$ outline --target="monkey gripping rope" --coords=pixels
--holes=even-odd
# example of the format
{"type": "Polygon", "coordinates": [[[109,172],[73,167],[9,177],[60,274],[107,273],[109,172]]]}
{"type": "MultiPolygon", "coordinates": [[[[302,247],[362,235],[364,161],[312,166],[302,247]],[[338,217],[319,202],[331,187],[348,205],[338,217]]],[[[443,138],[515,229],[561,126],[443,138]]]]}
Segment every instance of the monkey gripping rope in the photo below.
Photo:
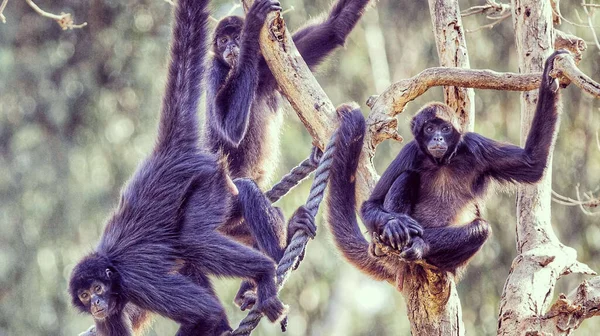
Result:
{"type": "MultiPolygon", "coordinates": [[[[337,136],[337,131],[331,138],[319,162],[307,201],[305,206],[312,215],[316,216],[326,188],[330,173],[330,169],[335,149],[335,143],[337,136]]],[[[276,269],[278,292],[282,289],[291,272],[296,264],[310,237],[303,231],[299,230],[294,235],[276,269]]],[[[237,329],[232,332],[232,336],[248,336],[257,327],[263,314],[254,307],[240,323],[237,329]]],[[[299,172],[307,162],[312,160],[315,156],[311,154],[311,157],[295,168],[267,193],[269,198],[275,200],[284,195],[287,191],[279,195],[277,190],[284,190],[282,186],[290,180],[293,181],[294,176],[301,176],[299,172]]],[[[301,180],[309,175],[310,171],[300,179],[301,180]]]]}

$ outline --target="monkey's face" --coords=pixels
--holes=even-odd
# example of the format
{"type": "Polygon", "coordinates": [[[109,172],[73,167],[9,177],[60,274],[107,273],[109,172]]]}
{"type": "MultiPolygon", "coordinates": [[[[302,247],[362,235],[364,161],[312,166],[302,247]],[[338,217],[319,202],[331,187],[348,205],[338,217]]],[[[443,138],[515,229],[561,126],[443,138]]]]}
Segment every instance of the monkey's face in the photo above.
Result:
{"type": "Polygon", "coordinates": [[[69,288],[73,305],[81,311],[92,315],[97,320],[103,320],[112,315],[119,314],[126,302],[120,289],[120,276],[115,271],[111,264],[106,258],[96,255],[91,255],[84,258],[74,269],[70,279],[69,288]]]}
{"type": "Polygon", "coordinates": [[[230,67],[234,68],[238,62],[239,53],[240,49],[239,45],[240,43],[240,32],[236,31],[232,31],[227,33],[224,33],[217,37],[216,41],[217,45],[217,51],[219,55],[230,67]]]}
{"type": "Polygon", "coordinates": [[[428,121],[423,125],[421,141],[424,141],[423,145],[426,145],[427,150],[432,157],[437,160],[442,159],[448,152],[449,148],[455,146],[456,138],[455,134],[457,132],[450,123],[438,118],[428,121]]]}
{"type": "Polygon", "coordinates": [[[96,320],[103,320],[109,316],[114,307],[114,303],[111,302],[111,290],[107,283],[97,280],[92,282],[89,288],[80,288],[77,292],[78,298],[96,320]]]}

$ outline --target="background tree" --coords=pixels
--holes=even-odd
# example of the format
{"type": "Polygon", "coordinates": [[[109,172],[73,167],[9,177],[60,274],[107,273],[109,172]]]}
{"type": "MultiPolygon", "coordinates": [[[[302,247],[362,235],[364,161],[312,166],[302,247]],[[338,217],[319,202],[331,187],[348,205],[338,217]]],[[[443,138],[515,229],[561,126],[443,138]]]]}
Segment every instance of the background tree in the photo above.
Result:
{"type": "MultiPolygon", "coordinates": [[[[11,0],[3,11],[8,23],[0,25],[0,170],[0,316],[0,335],[71,335],[86,329],[91,321],[76,314],[69,306],[65,280],[77,259],[96,244],[108,212],[116,205],[119,188],[151,146],[164,82],[171,6],[166,2],[152,0],[123,3],[112,1],[37,3],[47,11],[76,13],[79,22],[88,21],[84,29],[63,32],[57,24],[35,13],[26,2],[11,0]]],[[[390,335],[407,333],[410,328],[404,301],[392,286],[367,279],[339,257],[325,228],[309,246],[306,260],[286,285],[281,298],[291,306],[289,335],[362,334],[390,335]]],[[[328,63],[315,75],[334,105],[350,100],[364,102],[370,95],[383,93],[375,86],[386,62],[391,82],[410,77],[439,65],[429,9],[425,2],[380,0],[366,15],[362,23],[351,35],[345,49],[337,52],[338,61],[328,63]],[[384,58],[372,56],[384,51],[384,58]]],[[[478,334],[496,334],[500,295],[515,255],[515,230],[505,223],[516,223],[513,196],[493,195],[486,213],[495,233],[475,259],[458,287],[465,329],[478,334]]],[[[562,92],[565,104],[561,128],[554,154],[554,191],[575,199],[575,183],[580,183],[583,191],[599,185],[600,150],[594,141],[599,127],[600,103],[573,85],[562,92]]],[[[466,35],[471,68],[517,73],[519,68],[513,28],[507,19],[490,30],[484,29],[466,35]]],[[[515,143],[519,140],[519,93],[505,91],[477,90],[475,98],[476,131],[515,143]]],[[[579,208],[553,204],[551,221],[561,242],[578,250],[578,259],[597,271],[600,237],[597,217],[586,216],[579,208]]],[[[590,42],[579,68],[597,80],[600,67],[594,37],[578,1],[561,3],[563,20],[559,28],[590,42]]],[[[283,155],[280,176],[309,154],[311,138],[290,109],[282,139],[283,155]]],[[[328,2],[306,0],[294,2],[295,10],[285,14],[286,24],[294,28],[328,8],[328,2]]],[[[443,100],[442,89],[435,87],[415,99],[398,121],[399,134],[409,136],[408,120],[416,108],[429,100],[443,100]]],[[[378,148],[374,161],[376,170],[381,172],[403,145],[386,140],[378,148]]],[[[308,185],[304,185],[279,203],[288,215],[305,200],[308,185]]],[[[220,281],[218,290],[224,302],[232,301],[238,281],[220,281]]],[[[557,283],[556,293],[572,291],[584,278],[575,275],[557,283]]],[[[466,17],[463,24],[472,30],[490,23],[485,16],[466,17]]],[[[176,326],[160,318],[151,334],[171,334],[176,326]]],[[[574,333],[587,335],[600,325],[599,321],[591,318],[574,333]]],[[[218,0],[213,6],[216,19],[226,14],[232,3],[218,0]]],[[[278,328],[265,323],[258,328],[256,335],[279,335],[278,328]]],[[[460,9],[486,4],[482,0],[460,1],[460,9]]],[[[245,314],[228,305],[232,322],[241,319],[245,314]]],[[[592,26],[600,26],[599,18],[592,16],[592,26]]]]}

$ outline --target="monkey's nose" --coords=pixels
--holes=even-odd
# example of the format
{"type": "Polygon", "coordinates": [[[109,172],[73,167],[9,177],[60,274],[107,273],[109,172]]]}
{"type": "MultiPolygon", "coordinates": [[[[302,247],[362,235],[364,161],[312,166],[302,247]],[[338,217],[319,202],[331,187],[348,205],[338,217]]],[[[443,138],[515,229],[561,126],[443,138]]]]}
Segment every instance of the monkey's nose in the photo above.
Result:
{"type": "Polygon", "coordinates": [[[434,136],[433,139],[434,141],[439,142],[443,142],[444,140],[443,136],[434,136]]]}

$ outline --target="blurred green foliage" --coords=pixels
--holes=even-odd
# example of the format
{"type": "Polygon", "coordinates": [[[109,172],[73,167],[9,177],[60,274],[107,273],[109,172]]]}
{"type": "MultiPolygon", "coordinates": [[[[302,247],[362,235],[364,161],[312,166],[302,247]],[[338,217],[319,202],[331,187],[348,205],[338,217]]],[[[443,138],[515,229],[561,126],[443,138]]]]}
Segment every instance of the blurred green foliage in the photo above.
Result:
{"type": "MultiPolygon", "coordinates": [[[[131,1],[101,0],[85,1],[37,1],[41,7],[56,14],[62,11],[74,13],[78,22],[86,21],[90,24],[82,30],[61,31],[56,23],[33,12],[24,1],[12,0],[5,9],[7,24],[0,24],[0,335],[74,335],[90,326],[91,317],[78,315],[70,305],[65,285],[71,269],[81,256],[93,249],[102,231],[105,219],[117,202],[120,188],[153,144],[166,71],[165,67],[170,35],[171,5],[161,0],[131,1]]],[[[325,225],[321,225],[317,239],[309,244],[307,259],[291,278],[281,296],[290,307],[289,335],[405,335],[410,331],[403,300],[391,285],[371,280],[341,260],[325,225]]],[[[353,100],[362,103],[388,81],[406,78],[438,63],[427,2],[382,0],[368,12],[347,41],[345,49],[339,51],[315,74],[335,104],[353,100]],[[383,34],[383,42],[376,39],[377,33],[383,34]]],[[[486,214],[495,233],[472,263],[459,287],[468,335],[495,335],[499,298],[515,252],[515,194],[503,194],[491,196],[486,214]]],[[[600,126],[600,103],[572,87],[563,91],[564,111],[554,158],[554,190],[573,197],[575,183],[590,188],[600,185],[600,151],[594,140],[600,126]]],[[[476,131],[497,139],[519,143],[519,92],[476,91],[476,131]]],[[[578,208],[552,204],[553,224],[562,242],[577,249],[581,260],[599,271],[600,237],[599,217],[585,217],[578,208]]],[[[507,20],[492,29],[466,35],[472,67],[518,72],[511,20],[507,20]]],[[[309,154],[311,140],[293,112],[288,108],[286,125],[282,130],[282,160],[279,177],[309,154]]],[[[330,1],[298,0],[283,3],[283,7],[296,7],[285,17],[292,30],[327,9],[330,1]]],[[[234,325],[244,316],[231,302],[239,280],[217,280],[217,289],[234,325]]],[[[438,87],[410,104],[405,115],[400,115],[400,133],[409,141],[408,119],[423,102],[444,99],[438,87]]],[[[289,215],[306,200],[309,186],[307,182],[277,204],[289,215]]],[[[580,68],[600,81],[600,51],[591,43],[580,68]]],[[[389,142],[379,146],[375,164],[381,173],[403,145],[389,142]]],[[[173,335],[176,325],[159,317],[150,335],[173,335]]],[[[560,28],[591,41],[592,36],[588,28],[564,24],[560,28]]],[[[232,7],[232,1],[214,1],[213,17],[221,18],[232,7]]],[[[569,291],[584,278],[573,275],[559,282],[559,291],[569,291]]],[[[577,1],[562,2],[562,13],[576,22],[577,1]]],[[[255,335],[274,335],[280,333],[277,325],[262,323],[255,335]]],[[[600,327],[600,318],[586,321],[577,334],[584,335],[600,327]]],[[[464,19],[467,29],[487,23],[481,16],[464,19]]],[[[460,1],[461,8],[484,3],[480,0],[460,1]]]]}

